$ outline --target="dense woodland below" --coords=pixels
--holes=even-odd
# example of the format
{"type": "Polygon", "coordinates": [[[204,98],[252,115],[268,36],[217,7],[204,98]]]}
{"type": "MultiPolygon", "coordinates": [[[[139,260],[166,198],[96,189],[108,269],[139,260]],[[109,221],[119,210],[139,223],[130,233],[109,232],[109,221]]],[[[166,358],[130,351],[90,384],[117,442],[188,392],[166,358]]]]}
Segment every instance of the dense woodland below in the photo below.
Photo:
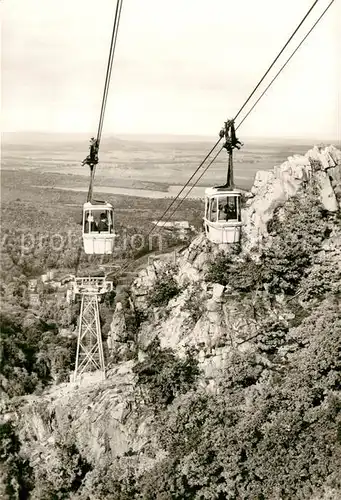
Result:
{"type": "MultiPolygon", "coordinates": [[[[118,241],[114,256],[85,255],[82,249],[82,211],[83,195],[59,191],[42,191],[32,187],[33,173],[5,171],[3,178],[1,266],[0,270],[1,282],[1,379],[0,386],[2,391],[11,397],[38,391],[52,382],[69,380],[69,371],[73,369],[76,339],[59,336],[58,331],[63,328],[74,333],[79,312],[79,299],[70,307],[66,304],[65,293],[60,298],[49,285],[38,285],[40,305],[31,310],[29,284],[31,279],[38,279],[49,270],[53,270],[59,280],[68,275],[109,274],[113,270],[111,277],[115,282],[120,276],[120,267],[152,252],[169,251],[178,244],[187,244],[168,231],[162,235],[160,248],[158,238],[148,238],[148,233],[153,226],[151,221],[160,217],[169,201],[125,197],[124,208],[117,209],[115,230],[118,235],[118,241]],[[132,235],[141,235],[144,240],[143,245],[132,246],[132,235]],[[132,212],[134,225],[130,224],[132,212]]],[[[101,306],[102,333],[107,335],[113,310],[114,293],[105,298],[101,306]]],[[[190,212],[193,223],[202,203],[189,200],[184,206],[180,215],[185,218],[190,212]]],[[[46,175],[37,174],[46,180],[46,175]]]]}
{"type": "MultiPolygon", "coordinates": [[[[81,272],[96,271],[101,264],[116,266],[117,262],[126,261],[137,258],[151,251],[165,250],[182,242],[170,232],[163,232],[162,238],[154,237],[149,238],[148,234],[153,227],[152,220],[158,220],[169,204],[169,200],[154,200],[146,198],[115,196],[107,200],[115,206],[115,231],[118,237],[113,257],[87,256],[82,250],[82,208],[84,201],[84,193],[39,188],[34,185],[49,182],[52,186],[60,176],[56,174],[44,174],[33,172],[5,170],[2,174],[2,247],[1,280],[5,284],[22,275],[33,278],[51,269],[72,273],[81,272]],[[133,235],[140,235],[135,245],[133,235]]],[[[195,200],[186,200],[177,214],[177,220],[187,220],[199,230],[201,226],[202,202],[195,200]]]]}
{"type": "MultiPolygon", "coordinates": [[[[237,246],[213,259],[205,276],[206,283],[218,283],[229,288],[227,302],[237,300],[259,328],[251,349],[232,353],[229,365],[217,379],[214,391],[207,391],[195,349],[180,358],[171,348],[161,348],[157,341],[150,343],[142,358],[138,356],[140,326],[149,321],[156,311],[166,317],[168,303],[183,291],[168,271],[156,281],[149,297],[149,310],[136,312],[129,319],[127,336],[134,347],[122,361],[132,360],[136,387],[132,414],[136,421],[147,420],[151,426],[153,438],[146,443],[140,453],[132,449],[114,457],[107,449],[98,461],[92,460],[78,447],[70,432],[55,438],[53,465],[42,467],[24,452],[26,443],[16,421],[10,418],[1,423],[0,475],[4,498],[120,500],[279,499],[337,500],[341,494],[340,468],[341,464],[341,276],[340,260],[341,214],[327,212],[319,202],[312,186],[285,204],[284,209],[277,210],[269,228],[270,243],[262,251],[257,261],[239,254],[241,249],[237,246]],[[275,317],[268,312],[280,302],[286,306],[286,317],[275,317]]],[[[72,269],[75,263],[74,249],[63,253],[59,261],[45,248],[22,257],[14,243],[6,249],[5,261],[15,264],[3,271],[1,326],[1,385],[5,411],[19,413],[26,397],[37,398],[37,406],[46,389],[65,381],[73,368],[75,344],[74,338],[60,336],[59,329],[75,327],[77,319],[77,302],[67,309],[53,307],[53,295],[44,302],[39,311],[30,311],[27,298],[28,278],[50,268],[72,269]]],[[[51,230],[64,229],[59,215],[33,205],[31,210],[19,212],[36,221],[37,232],[52,224],[51,230]]],[[[11,220],[18,220],[18,207],[28,203],[19,201],[5,206],[6,220],[5,234],[13,235],[11,220]]],[[[115,305],[114,293],[100,306],[104,329],[108,329],[115,305]]],[[[195,322],[203,313],[203,304],[194,300],[186,304],[195,322]]],[[[70,227],[77,227],[70,217],[70,227]]]]}

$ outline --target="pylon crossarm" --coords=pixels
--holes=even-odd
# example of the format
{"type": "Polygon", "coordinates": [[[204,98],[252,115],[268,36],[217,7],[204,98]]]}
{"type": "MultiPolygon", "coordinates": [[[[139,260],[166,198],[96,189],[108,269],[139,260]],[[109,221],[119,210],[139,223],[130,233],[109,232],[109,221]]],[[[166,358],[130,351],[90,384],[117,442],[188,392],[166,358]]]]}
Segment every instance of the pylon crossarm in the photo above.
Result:
{"type": "Polygon", "coordinates": [[[74,292],[78,294],[84,295],[88,295],[93,296],[107,293],[113,290],[113,284],[111,281],[107,281],[105,277],[75,277],[74,282],[74,292]]]}

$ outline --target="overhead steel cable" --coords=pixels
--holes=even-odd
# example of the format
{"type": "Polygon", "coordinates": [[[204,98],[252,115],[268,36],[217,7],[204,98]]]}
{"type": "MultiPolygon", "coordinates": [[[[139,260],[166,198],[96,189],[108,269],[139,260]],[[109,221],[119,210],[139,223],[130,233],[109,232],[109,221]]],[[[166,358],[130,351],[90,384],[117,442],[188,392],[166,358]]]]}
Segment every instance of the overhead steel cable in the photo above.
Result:
{"type": "MultiPolygon", "coordinates": [[[[214,145],[196,169],[176,196],[172,201],[165,211],[163,213],[160,218],[158,222],[159,223],[174,204],[181,194],[189,184],[194,177],[209,157],[217,146],[221,140],[223,138],[219,138],[219,139],[214,145]]],[[[151,232],[153,231],[152,229],[151,232]]]]}
{"type": "Polygon", "coordinates": [[[164,222],[163,226],[162,226],[158,229],[161,230],[167,222],[169,222],[172,217],[179,208],[183,202],[188,196],[196,185],[200,180],[215,160],[216,160],[223,148],[223,145],[208,164],[195,182],[190,188],[183,198],[181,198],[178,204],[173,211],[169,217],[164,222]]]}
{"type": "MultiPolygon", "coordinates": [[[[258,103],[286,66],[310,34],[328,10],[334,1],[335,0],[331,0],[331,1],[326,8],[319,17],[308,32],[304,37],[296,48],[291,54],[287,60],[276,74],[257,100],[235,129],[237,130],[249,115],[258,103]]],[[[221,150],[219,152],[208,165],[203,172],[198,178],[195,182],[192,187],[184,197],[180,199],[180,201],[173,211],[171,215],[165,222],[166,223],[168,222],[181,205],[188,195],[203,176],[219,154],[221,150]]],[[[311,11],[313,7],[309,10],[311,11]]]]}
{"type": "Polygon", "coordinates": [[[311,12],[318,2],[320,0],[315,0],[311,7],[310,8],[301,21],[292,34],[279,53],[262,77],[254,89],[248,97],[236,115],[235,114],[234,120],[238,119],[237,118],[255,93],[268,74],[275,64],[284,51],[291,41],[311,12]]]}
{"type": "MultiPolygon", "coordinates": [[[[104,87],[101,108],[98,128],[96,140],[96,152],[97,156],[101,140],[104,119],[111,76],[112,69],[117,39],[119,25],[121,13],[123,2],[123,0],[117,0],[112,34],[109,52],[106,74],[104,87]]],[[[90,165],[90,176],[89,187],[87,197],[87,202],[91,203],[92,199],[93,191],[94,180],[96,171],[96,163],[90,165]]]]}
{"type": "Polygon", "coordinates": [[[320,21],[331,6],[335,0],[331,0],[331,1],[326,8],[319,17],[312,27],[307,33],[296,48],[291,54],[290,56],[273,78],[259,97],[241,121],[236,128],[236,130],[238,129],[249,115],[271,86],[279,75],[284,69],[295,54],[304,42],[314,29],[318,23],[320,21]]]}
{"type": "MultiPolygon", "coordinates": [[[[303,18],[294,31],[288,40],[267,70],[263,76],[237,113],[235,116],[234,120],[236,119],[264,80],[277,61],[291,41],[302,25],[318,2],[320,0],[315,0],[314,2],[303,18]]],[[[157,224],[158,225],[171,208],[176,202],[184,190],[189,184],[217,146],[222,138],[220,138],[213,147],[188,180],[183,187],[169,205],[161,216],[157,224]]]]}
{"type": "MultiPolygon", "coordinates": [[[[171,203],[168,208],[159,219],[157,222],[151,229],[147,234],[146,237],[147,238],[149,237],[151,233],[155,231],[155,229],[162,220],[165,214],[170,208],[172,205],[171,203]]],[[[207,155],[195,172],[192,177],[195,175],[195,174],[203,164],[213,151],[214,149],[220,141],[220,138],[219,140],[207,155]]],[[[180,203],[175,209],[172,213],[170,217],[165,221],[168,222],[179,206],[191,191],[195,185],[195,183],[190,189],[185,197],[180,200],[180,203]]],[[[223,148],[221,147],[216,155],[215,155],[199,178],[200,179],[202,175],[206,172],[207,168],[213,163],[223,148]]],[[[131,262],[127,261],[126,265],[120,270],[121,274],[125,272],[132,264],[131,262]]],[[[188,183],[190,181],[188,181],[181,191],[183,191],[188,183]]],[[[162,229],[163,225],[161,228],[158,229],[162,229]]]]}
{"type": "MultiPolygon", "coordinates": [[[[182,203],[184,201],[195,186],[196,184],[206,172],[207,170],[216,159],[224,147],[222,146],[216,154],[211,160],[194,185],[190,187],[190,188],[185,197],[181,199],[179,203],[169,217],[165,222],[163,226],[159,227],[157,232],[159,232],[164,226],[171,218],[182,203]]],[[[126,263],[120,271],[121,275],[123,273],[132,266],[132,262],[129,262],[128,259],[126,263]]],[[[147,233],[146,238],[148,238],[152,232],[154,232],[160,221],[161,223],[162,219],[161,217],[156,224],[157,225],[153,226],[151,230],[147,233]]]]}
{"type": "Polygon", "coordinates": [[[108,92],[110,84],[111,75],[114,57],[117,39],[118,30],[119,26],[123,0],[117,0],[114,22],[109,53],[105,82],[104,86],[102,102],[99,122],[97,136],[97,140],[98,148],[101,140],[102,131],[107,100],[108,92]]]}

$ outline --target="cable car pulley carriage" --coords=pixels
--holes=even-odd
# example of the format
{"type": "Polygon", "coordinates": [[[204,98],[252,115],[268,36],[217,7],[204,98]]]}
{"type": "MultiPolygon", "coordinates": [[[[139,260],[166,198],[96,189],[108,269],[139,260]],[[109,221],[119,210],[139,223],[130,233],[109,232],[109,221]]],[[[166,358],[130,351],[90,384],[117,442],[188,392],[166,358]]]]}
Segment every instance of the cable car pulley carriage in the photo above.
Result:
{"type": "Polygon", "coordinates": [[[205,210],[204,223],[206,236],[212,243],[225,244],[236,243],[240,241],[242,221],[241,220],[241,191],[235,188],[233,174],[233,151],[235,148],[239,149],[243,145],[237,138],[235,133],[234,120],[225,121],[225,127],[220,132],[220,138],[225,137],[225,142],[223,147],[227,150],[228,156],[228,162],[227,179],[225,185],[205,189],[205,210]]]}

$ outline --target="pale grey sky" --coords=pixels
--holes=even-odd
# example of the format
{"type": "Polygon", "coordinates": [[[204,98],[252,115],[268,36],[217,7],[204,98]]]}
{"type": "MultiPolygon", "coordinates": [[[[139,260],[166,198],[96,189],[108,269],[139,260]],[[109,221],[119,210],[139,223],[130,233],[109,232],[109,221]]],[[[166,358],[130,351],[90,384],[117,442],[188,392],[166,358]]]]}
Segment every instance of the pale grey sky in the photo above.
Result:
{"type": "MultiPolygon", "coordinates": [[[[162,133],[215,135],[226,118],[234,115],[314,0],[124,0],[119,34],[103,133],[162,133]]],[[[2,130],[9,131],[85,132],[90,135],[96,133],[116,0],[3,0],[2,7],[2,130]]],[[[241,128],[239,136],[287,136],[325,138],[340,138],[340,42],[339,21],[341,17],[340,0],[336,0],[328,12],[241,128]]],[[[330,1],[320,0],[298,39],[299,41],[330,1]]]]}

